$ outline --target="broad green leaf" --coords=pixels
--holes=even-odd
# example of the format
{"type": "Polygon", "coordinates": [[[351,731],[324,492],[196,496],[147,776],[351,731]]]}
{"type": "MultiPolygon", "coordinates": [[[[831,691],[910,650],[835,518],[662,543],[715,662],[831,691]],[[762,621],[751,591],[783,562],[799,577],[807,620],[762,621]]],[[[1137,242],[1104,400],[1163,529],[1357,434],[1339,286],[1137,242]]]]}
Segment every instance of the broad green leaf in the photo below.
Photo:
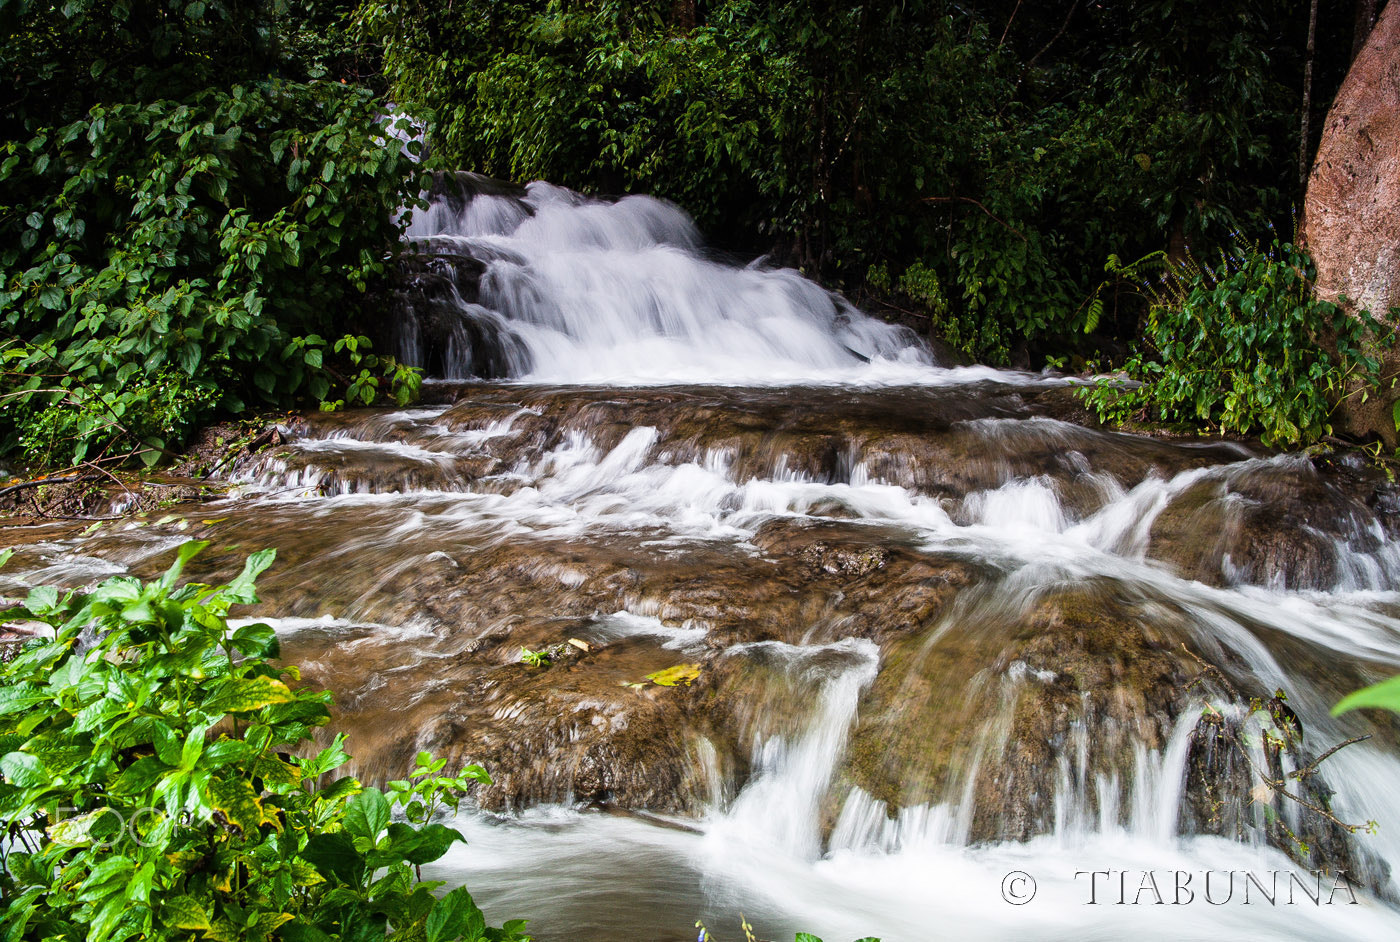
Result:
{"type": "Polygon", "coordinates": [[[193,896],[183,895],[169,898],[163,901],[160,912],[162,921],[171,928],[195,931],[204,930],[210,928],[210,920],[202,904],[193,896]]]}
{"type": "Polygon", "coordinates": [[[266,788],[273,789],[289,786],[298,786],[301,781],[301,770],[274,755],[263,754],[256,759],[249,770],[250,774],[262,780],[266,788]]]}
{"type": "Polygon", "coordinates": [[[47,784],[52,780],[52,776],[38,757],[22,752],[11,752],[0,758],[0,773],[8,783],[22,787],[30,787],[47,784]]]}
{"type": "Polygon", "coordinates": [[[49,698],[27,684],[8,687],[0,687],[0,716],[21,711],[36,704],[43,702],[49,698]]]}
{"type": "Polygon", "coordinates": [[[425,922],[425,933],[427,942],[441,942],[461,938],[473,940],[479,937],[484,930],[485,924],[482,914],[465,887],[458,887],[444,896],[435,903],[425,922]]]}
{"type": "Polygon", "coordinates": [[[325,877],[337,877],[343,882],[357,886],[364,872],[364,855],[357,851],[349,835],[342,831],[328,833],[318,833],[311,836],[306,847],[301,853],[301,857],[325,877]]]}
{"type": "Polygon", "coordinates": [[[55,587],[42,586],[31,589],[25,601],[25,607],[36,616],[42,616],[53,611],[58,606],[58,591],[55,587]]]}
{"type": "Polygon", "coordinates": [[[1355,709],[1364,708],[1384,709],[1400,713],[1400,675],[1351,693],[1332,708],[1333,716],[1355,709]]]}
{"type": "Polygon", "coordinates": [[[388,823],[390,815],[390,806],[383,793],[377,788],[366,788],[350,802],[346,809],[344,821],[345,831],[353,836],[367,839],[372,847],[388,823]]]}
{"type": "Polygon", "coordinates": [[[121,772],[110,785],[112,793],[118,795],[140,795],[152,788],[166,773],[173,770],[156,755],[141,758],[121,772]]]}
{"type": "Polygon", "coordinates": [[[268,625],[259,623],[243,626],[236,630],[232,637],[232,646],[242,654],[252,657],[275,659],[280,656],[280,647],[275,630],[268,625]]]}
{"type": "Polygon", "coordinates": [[[126,896],[133,901],[145,904],[149,902],[154,875],[154,865],[148,861],[140,866],[128,885],[126,892],[126,896]]]}

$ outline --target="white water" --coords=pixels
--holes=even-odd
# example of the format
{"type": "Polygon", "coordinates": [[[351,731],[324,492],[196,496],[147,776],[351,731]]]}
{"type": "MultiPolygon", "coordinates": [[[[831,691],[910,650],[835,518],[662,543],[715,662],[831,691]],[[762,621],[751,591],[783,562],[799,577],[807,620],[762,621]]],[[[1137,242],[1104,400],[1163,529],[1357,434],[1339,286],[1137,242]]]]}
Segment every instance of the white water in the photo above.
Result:
{"type": "MultiPolygon", "coordinates": [[[[1240,871],[1308,874],[1275,850],[1208,837],[1179,838],[1177,816],[1193,714],[1187,710],[1163,751],[1142,750],[1130,775],[1094,781],[1075,747],[1065,750],[1054,833],[1023,844],[968,847],[971,794],[952,793],[941,803],[902,809],[894,818],[864,792],[831,792],[862,690],[874,676],[879,652],[867,641],[806,648],[777,645],[770,654],[801,675],[806,661],[836,647],[843,655],[806,677],[813,703],[806,727],[752,730],[754,776],[734,800],[715,803],[699,836],[556,808],[504,822],[468,820],[474,847],[457,853],[443,873],[465,879],[501,916],[539,911],[520,886],[557,888],[549,938],[566,938],[578,925],[598,927],[585,938],[621,938],[650,925],[664,938],[691,917],[705,917],[716,931],[740,911],[775,935],[802,926],[839,938],[871,933],[889,940],[930,938],[932,925],[955,926],[958,937],[1114,938],[1128,931],[1153,939],[1266,931],[1278,938],[1371,938],[1400,932],[1400,915],[1362,893],[1357,906],[1208,904],[1199,897],[1179,907],[1089,905],[1083,870],[1131,871],[1130,895],[1148,870],[1165,882],[1177,871],[1240,871]],[[1000,897],[1000,878],[1015,868],[1042,881],[1036,901],[1012,907],[1000,897]],[[824,842],[819,824],[823,802],[837,797],[835,828],[824,842]],[[629,923],[616,913],[628,907],[657,917],[629,923]],[[1094,789],[1099,813],[1089,813],[1085,790],[1094,789]],[[687,907],[683,919],[663,907],[687,907]]],[[[838,506],[860,523],[898,529],[924,548],[978,560],[1003,573],[1002,581],[968,599],[947,621],[1029,611],[1047,588],[1094,579],[1111,579],[1129,597],[1181,613],[1202,645],[1234,651],[1266,688],[1286,688],[1314,743],[1340,741],[1354,730],[1326,713],[1335,696],[1275,657],[1260,627],[1322,646],[1336,656],[1400,668],[1400,569],[1392,543],[1368,551],[1337,540],[1338,584],[1296,591],[1275,584],[1210,586],[1184,578],[1151,556],[1151,523],[1181,494],[1203,481],[1218,482],[1224,493],[1245,474],[1293,468],[1294,457],[1256,459],[1123,485],[1110,474],[1083,469],[1102,497],[1098,506],[1078,511],[1064,502],[1055,478],[1014,478],[956,501],[934,499],[875,479],[857,459],[846,482],[818,483],[793,472],[759,480],[737,477],[725,452],[691,461],[666,461],[656,428],[636,427],[612,449],[598,449],[583,432],[507,474],[516,485],[507,492],[348,494],[310,500],[320,514],[359,518],[363,509],[401,506],[408,513],[378,533],[362,522],[358,540],[446,545],[469,534],[472,541],[545,537],[587,541],[609,533],[640,533],[681,550],[697,541],[747,542],[773,516],[811,516],[817,507],[838,506]]],[[[1385,749],[1365,744],[1344,750],[1327,763],[1337,811],[1344,820],[1377,819],[1380,833],[1357,841],[1387,861],[1400,861],[1400,807],[1384,799],[1400,775],[1400,761],[1385,749]]],[[[600,620],[600,636],[650,634],[681,648],[703,640],[703,626],[665,627],[648,613],[619,612],[600,620]]],[[[1004,436],[1052,434],[1054,425],[1037,420],[983,428],[1004,436]]],[[[1046,681],[1014,663],[1000,683],[1046,681]]],[[[469,450],[488,440],[458,433],[458,446],[469,450]]],[[[412,458],[418,445],[382,442],[412,458]]],[[[274,499],[303,505],[307,499],[283,492],[274,499]]],[[[998,716],[980,734],[994,741],[998,716]]],[[[434,428],[425,409],[412,419],[434,428]]],[[[1360,532],[1377,524],[1355,520],[1360,532]]]]}
{"type": "MultiPolygon", "coordinates": [[[[629,196],[613,202],[591,199],[545,182],[530,183],[524,196],[476,195],[459,213],[443,200],[413,218],[406,235],[488,261],[480,286],[480,307],[463,304],[464,316],[503,319],[522,347],[508,353],[510,377],[527,381],[629,385],[666,383],[779,384],[797,382],[884,384],[961,383],[1008,375],[982,367],[940,369],[911,332],[873,320],[792,270],[734,266],[707,258],[694,222],[673,205],[645,196],[629,196]]],[[[449,375],[466,376],[460,367],[448,366],[449,375]]]]}
{"type": "MultiPolygon", "coordinates": [[[[838,784],[839,768],[881,654],[869,640],[830,643],[737,645],[724,656],[763,659],[778,683],[807,694],[808,708],[801,719],[758,706],[747,732],[752,775],[736,796],[716,785],[708,814],[688,830],[558,808],[535,809],[512,819],[464,818],[470,843],[438,868],[443,877],[464,879],[494,918],[545,913],[541,931],[553,939],[694,939],[693,919],[703,918],[720,939],[737,939],[741,911],[769,938],[808,928],[832,941],[876,934],[888,942],[936,938],[1377,938],[1400,935],[1400,913],[1362,893],[1358,905],[1263,905],[1236,894],[1227,905],[1134,897],[1144,871],[1169,884],[1176,874],[1306,872],[1265,844],[1178,835],[1192,712],[1185,710],[1160,750],[1139,749],[1131,769],[1095,778],[1086,765],[1086,732],[1061,747],[1053,832],[1024,843],[969,846],[975,767],[939,801],[888,813],[881,801],[838,784]],[[1082,871],[1131,871],[1125,906],[1109,891],[1092,904],[1082,871]],[[1038,880],[1037,898],[1019,907],[1004,900],[1002,878],[1015,869],[1038,880]]],[[[735,472],[735,455],[720,448],[687,460],[674,456],[657,428],[635,427],[611,448],[599,448],[584,430],[483,479],[463,482],[455,460],[483,455],[515,434],[520,413],[466,430],[427,410],[417,410],[304,446],[309,463],[252,467],[244,477],[257,493],[351,525],[359,545],[482,546],[505,540],[554,539],[590,542],[607,535],[638,534],[677,553],[711,540],[747,549],[766,520],[832,513],[895,534],[928,551],[974,560],[1001,576],[961,596],[931,637],[986,618],[1022,618],[1053,588],[1095,580],[1178,625],[1204,650],[1232,653],[1265,688],[1286,688],[1314,744],[1340,741],[1356,728],[1326,714],[1336,695],[1274,655],[1271,636],[1291,637],[1376,670],[1400,668],[1400,551],[1364,508],[1332,528],[1336,583],[1289,590],[1280,580],[1252,585],[1223,558],[1224,588],[1193,581],[1153,556],[1152,524],[1173,502],[1206,484],[1228,510],[1249,475],[1303,473],[1297,458],[1263,458],[1123,481],[1078,451],[1088,432],[1048,419],[977,419],[960,428],[1003,462],[993,484],[942,500],[878,478],[858,450],[849,455],[843,480],[821,482],[782,468],[757,478],[735,472]],[[386,489],[383,474],[356,471],[366,459],[416,470],[386,489]],[[1022,452],[1057,454],[1063,467],[1027,475],[1019,459],[1022,452]]],[[[604,202],[538,182],[519,195],[479,195],[457,209],[442,199],[412,222],[408,237],[486,261],[478,305],[461,305],[464,316],[503,325],[517,342],[504,348],[512,380],[537,383],[942,386],[988,380],[1025,386],[1043,379],[982,368],[942,369],[908,332],[874,321],[792,271],[728,265],[707,256],[693,223],[674,206],[642,196],[604,202]]],[[[1368,742],[1328,760],[1336,812],[1346,820],[1377,819],[1380,833],[1356,839],[1373,856],[1400,865],[1400,806],[1385,799],[1400,776],[1397,756],[1368,742]]],[[[645,610],[598,615],[594,638],[646,636],[683,651],[705,641],[705,624],[666,625],[645,610]]],[[[996,747],[1012,720],[1002,709],[968,732],[984,750],[996,747]]],[[[1006,690],[1050,680],[1018,662],[988,681],[1006,690]]],[[[464,376],[465,334],[454,334],[449,375],[464,376]]],[[[551,575],[566,592],[589,577],[562,564],[551,575]]]]}
{"type": "MultiPolygon", "coordinates": [[[[1089,772],[1083,733],[1062,748],[1054,831],[1024,843],[969,846],[973,794],[965,786],[891,816],[879,800],[839,785],[840,764],[880,656],[870,641],[844,639],[831,643],[737,645],[725,656],[762,658],[781,682],[808,693],[808,711],[799,719],[762,713],[747,732],[753,775],[735,796],[716,786],[707,815],[684,831],[639,819],[541,807],[507,820],[479,814],[460,821],[471,843],[436,868],[437,877],[465,881],[493,920],[530,915],[547,939],[690,939],[699,917],[723,940],[736,939],[741,911],[769,938],[789,937],[799,927],[836,941],[877,934],[889,942],[937,938],[1120,939],[1232,938],[1365,939],[1400,936],[1400,913],[1366,894],[1326,904],[1208,903],[1199,892],[1203,871],[1304,872],[1267,845],[1179,835],[1178,807],[1185,772],[1189,709],[1160,750],[1140,749],[1132,769],[1096,780],[1089,772]],[[1113,888],[1092,904],[1083,871],[1132,871],[1124,906],[1113,888]],[[1020,870],[1039,882],[1035,899],[1016,907],[1003,898],[1003,877],[1020,870]],[[1195,873],[1195,898],[1179,905],[1168,885],[1177,871],[1195,873]],[[1155,873],[1168,902],[1135,894],[1143,872],[1155,873]]],[[[667,457],[658,428],[635,427],[610,449],[576,429],[554,448],[477,480],[460,465],[515,435],[522,411],[474,429],[453,427],[439,409],[417,409],[293,442],[284,454],[241,470],[244,500],[256,501],[258,515],[346,534],[319,563],[352,572],[366,547],[413,547],[405,567],[511,540],[558,539],[585,543],[629,533],[677,554],[711,541],[754,553],[759,527],[779,517],[838,519],[987,567],[995,578],[964,595],[934,632],[951,633],[993,616],[1016,619],[1053,588],[1102,580],[1146,611],[1161,611],[1209,650],[1228,652],[1267,688],[1283,687],[1315,743],[1334,743],[1357,731],[1356,719],[1327,716],[1337,695],[1274,653],[1277,638],[1300,639],[1335,660],[1364,663],[1377,673],[1400,668],[1400,551],[1364,513],[1337,530],[1335,583],[1300,589],[1233,578],[1226,558],[1224,588],[1193,581],[1153,556],[1152,523],[1190,488],[1210,482],[1225,503],[1240,502],[1239,479],[1248,473],[1288,472],[1299,458],[1264,458],[1124,481],[1080,455],[1068,425],[1047,419],[979,419],[963,428],[1006,459],[995,484],[941,500],[880,478],[854,453],[843,481],[819,481],[785,470],[755,478],[735,472],[735,455],[718,448],[691,461],[667,457]],[[1018,473],[1015,457],[1049,443],[1076,473],[1018,473]],[[1069,499],[1069,482],[1097,497],[1069,499]]],[[[704,256],[697,231],[678,209],[640,196],[608,204],[535,183],[524,197],[479,196],[458,213],[439,201],[410,228],[410,238],[446,240],[489,262],[479,309],[462,305],[467,316],[497,318],[521,341],[511,377],[522,382],[933,385],[989,379],[1025,386],[1035,378],[982,369],[943,370],[904,333],[869,319],[792,272],[726,266],[704,256]]],[[[1400,866],[1400,762],[1388,748],[1368,743],[1343,750],[1325,766],[1342,819],[1379,821],[1379,833],[1357,843],[1400,866]]],[[[599,612],[594,639],[648,638],[688,652],[708,636],[704,624],[666,625],[651,610],[599,612]]],[[[408,644],[438,629],[426,624],[382,625],[349,611],[337,617],[268,619],[283,633],[318,632],[408,644]]],[[[83,581],[118,568],[56,544],[35,554],[25,581],[83,581]]],[[[532,577],[570,592],[589,577],[562,560],[532,577]]],[[[1049,680],[1018,661],[987,681],[1008,689],[1049,680]]],[[[181,537],[123,530],[140,555],[167,552],[181,537]]],[[[991,749],[1011,719],[995,711],[967,734],[991,749]]],[[[364,605],[389,572],[365,573],[364,605]]]]}

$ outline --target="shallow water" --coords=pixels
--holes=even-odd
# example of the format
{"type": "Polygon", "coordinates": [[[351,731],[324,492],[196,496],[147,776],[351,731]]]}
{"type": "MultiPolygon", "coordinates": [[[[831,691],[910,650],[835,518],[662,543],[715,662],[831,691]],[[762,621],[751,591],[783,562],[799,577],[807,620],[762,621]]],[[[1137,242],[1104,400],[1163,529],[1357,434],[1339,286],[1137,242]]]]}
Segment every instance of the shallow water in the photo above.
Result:
{"type": "Polygon", "coordinates": [[[1400,578],[1395,488],[1360,465],[1273,454],[1230,442],[1175,443],[1083,427],[1067,383],[1052,376],[942,367],[905,333],[870,320],[791,272],[726,266],[707,256],[693,227],[674,207],[640,197],[607,204],[538,184],[526,191],[441,199],[410,235],[486,263],[456,301],[460,332],[427,321],[403,325],[401,353],[466,377],[488,337],[510,381],[433,381],[424,407],[304,416],[288,424],[285,443],[229,468],[230,498],[85,532],[70,522],[12,531],[20,547],[0,587],[159,572],[186,538],[214,542],[190,572],[205,581],[231,577],[248,551],[278,547],[253,617],[276,626],[288,659],[337,692],[338,722],[367,781],[397,777],[419,748],[486,765],[496,781],[459,825],[470,839],[434,869],[441,879],[464,879],[493,921],[529,915],[541,939],[692,939],[698,918],[721,939],[738,938],[740,912],[771,939],[803,929],[831,939],[1218,937],[1377,938],[1400,933],[1400,818],[1396,722],[1375,714],[1327,715],[1342,694],[1400,669],[1400,578]],[[1288,802],[1251,802],[1249,771],[1198,723],[1207,703],[1227,718],[1244,714],[1230,687],[1247,699],[1285,690],[1313,754],[1359,732],[1375,737],[1329,758],[1321,772],[1342,820],[1379,822],[1376,835],[1339,836],[1288,802]],[[1317,867],[1345,868],[1356,885],[1312,902],[1289,873],[1317,891],[1317,867]],[[1268,817],[1276,814],[1316,849],[1311,861],[1292,859],[1268,817]],[[656,687],[646,675],[682,663],[699,667],[691,686],[656,687]],[[1277,870],[1281,896],[1244,898],[1246,872],[1268,885],[1277,870]],[[1207,871],[1220,898],[1230,870],[1237,881],[1229,903],[1203,898],[1207,871]],[[555,652],[548,668],[521,664],[520,648],[555,652]]]}

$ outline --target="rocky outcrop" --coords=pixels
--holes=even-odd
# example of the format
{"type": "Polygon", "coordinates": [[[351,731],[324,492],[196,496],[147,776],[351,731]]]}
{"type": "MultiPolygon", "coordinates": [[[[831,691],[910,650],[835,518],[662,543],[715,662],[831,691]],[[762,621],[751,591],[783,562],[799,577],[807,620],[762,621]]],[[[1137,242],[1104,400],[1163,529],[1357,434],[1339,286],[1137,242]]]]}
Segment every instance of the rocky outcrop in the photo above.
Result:
{"type": "MultiPolygon", "coordinates": [[[[1344,296],[1353,310],[1367,309],[1379,317],[1388,318],[1387,312],[1400,306],[1400,4],[1392,3],[1386,7],[1332,105],[1307,190],[1301,239],[1316,261],[1318,292],[1334,302],[1344,296]]],[[[1396,432],[1390,409],[1397,391],[1387,390],[1364,401],[1358,394],[1345,398],[1339,410],[1343,428],[1356,435],[1380,435],[1393,444],[1396,432]]],[[[1400,374],[1400,351],[1391,350],[1383,360],[1386,377],[1400,374]]]]}

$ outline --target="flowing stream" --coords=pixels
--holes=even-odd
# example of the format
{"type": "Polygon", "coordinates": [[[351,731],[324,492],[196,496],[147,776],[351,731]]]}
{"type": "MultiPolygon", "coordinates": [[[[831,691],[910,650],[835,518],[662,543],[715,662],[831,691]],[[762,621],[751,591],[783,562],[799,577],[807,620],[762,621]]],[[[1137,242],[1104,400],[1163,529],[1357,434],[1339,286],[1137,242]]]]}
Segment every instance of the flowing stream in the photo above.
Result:
{"type": "Polygon", "coordinates": [[[287,659],[337,692],[338,719],[366,781],[398,777],[419,748],[485,765],[495,780],[458,824],[471,840],[436,867],[436,878],[465,881],[492,920],[528,916],[542,940],[694,939],[699,918],[721,939],[738,939],[741,912],[765,939],[807,930],[831,940],[967,938],[1382,938],[1400,935],[1400,812],[1396,722],[1377,713],[1328,714],[1343,694],[1400,670],[1400,491],[1359,462],[1278,455],[1228,442],[1181,443],[1087,428],[1070,384],[1056,377],[942,365],[907,332],[871,319],[791,271],[735,266],[708,253],[693,225],[676,207],[643,196],[599,202],[541,182],[519,189],[452,175],[408,230],[420,257],[386,339],[432,376],[423,407],[308,415],[287,423],[282,443],[224,469],[229,498],[87,532],[66,521],[26,528],[0,587],[159,572],[184,539],[213,540],[192,576],[228,579],[250,550],[279,548],[252,617],[278,627],[287,659]],[[1353,835],[1261,786],[1258,771],[1299,769],[1336,742],[1363,733],[1373,738],[1337,752],[1292,791],[1376,832],[1353,835]],[[1283,690],[1303,732],[1301,749],[1271,754],[1247,701],[1283,690]],[[646,676],[684,664],[699,672],[689,684],[658,686],[646,676]],[[550,653],[548,666],[522,664],[521,648],[550,653]]]}

